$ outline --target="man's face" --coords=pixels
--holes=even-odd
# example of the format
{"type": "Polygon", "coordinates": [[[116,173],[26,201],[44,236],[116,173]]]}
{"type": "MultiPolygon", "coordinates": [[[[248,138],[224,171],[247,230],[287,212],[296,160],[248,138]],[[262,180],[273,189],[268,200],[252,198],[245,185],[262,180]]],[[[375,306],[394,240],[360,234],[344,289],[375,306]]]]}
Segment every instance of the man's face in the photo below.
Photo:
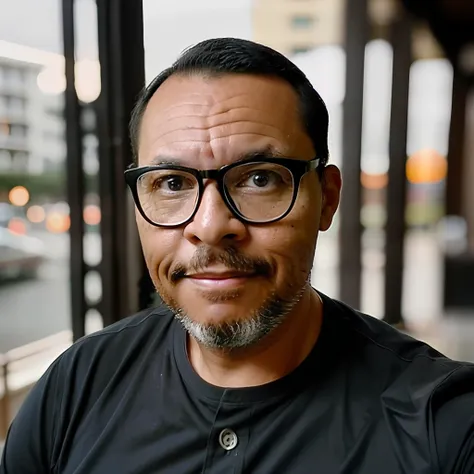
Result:
{"type": "MultiPolygon", "coordinates": [[[[137,211],[137,222],[146,261],[152,279],[163,300],[176,311],[191,334],[210,346],[241,347],[256,342],[280,322],[294,307],[308,286],[318,232],[329,227],[339,199],[340,177],[336,167],[328,167],[324,186],[314,170],[303,177],[296,202],[290,214],[275,223],[252,225],[243,223],[234,216],[221,197],[215,181],[205,180],[203,197],[194,218],[187,224],[174,228],[162,228],[149,225],[137,211]]],[[[150,100],[143,118],[140,135],[139,166],[149,165],[171,157],[181,165],[202,170],[215,169],[230,164],[251,153],[271,150],[285,157],[310,160],[317,154],[301,123],[297,97],[290,85],[278,79],[248,75],[225,75],[217,78],[185,77],[174,75],[164,82],[150,100]]]]}

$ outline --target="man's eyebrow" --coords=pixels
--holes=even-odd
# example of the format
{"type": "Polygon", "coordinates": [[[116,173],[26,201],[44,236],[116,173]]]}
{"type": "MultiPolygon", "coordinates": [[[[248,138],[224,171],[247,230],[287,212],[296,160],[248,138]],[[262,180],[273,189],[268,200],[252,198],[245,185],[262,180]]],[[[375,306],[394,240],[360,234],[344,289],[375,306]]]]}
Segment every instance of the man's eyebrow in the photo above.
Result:
{"type": "Polygon", "coordinates": [[[148,164],[152,166],[165,165],[178,166],[182,166],[182,162],[179,160],[169,156],[159,155],[152,159],[152,161],[148,164]]]}
{"type": "MultiPolygon", "coordinates": [[[[276,148],[270,145],[260,149],[242,153],[238,157],[235,161],[236,162],[251,160],[256,159],[267,159],[285,157],[276,148]]],[[[155,166],[163,165],[176,166],[183,166],[183,161],[174,157],[163,155],[157,155],[148,165],[155,166]]]]}
{"type": "Polygon", "coordinates": [[[238,156],[237,161],[243,161],[257,159],[262,159],[281,158],[285,156],[274,147],[270,145],[258,150],[254,150],[249,152],[245,152],[238,156]]]}

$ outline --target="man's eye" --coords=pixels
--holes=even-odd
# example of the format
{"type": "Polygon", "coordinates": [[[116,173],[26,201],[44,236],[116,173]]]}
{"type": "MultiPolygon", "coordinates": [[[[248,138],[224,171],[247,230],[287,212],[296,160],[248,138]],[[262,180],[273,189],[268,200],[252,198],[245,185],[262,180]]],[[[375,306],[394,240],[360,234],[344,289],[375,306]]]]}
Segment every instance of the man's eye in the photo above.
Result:
{"type": "Polygon", "coordinates": [[[151,189],[153,192],[172,193],[191,190],[195,188],[196,184],[194,179],[190,177],[179,175],[167,175],[163,176],[155,177],[151,182],[151,189]]]}
{"type": "Polygon", "coordinates": [[[155,184],[156,187],[162,190],[169,191],[178,191],[182,190],[185,186],[184,178],[181,176],[170,176],[165,178],[161,178],[155,184]]]}
{"type": "Polygon", "coordinates": [[[282,183],[282,177],[277,173],[273,171],[267,170],[258,170],[248,173],[246,177],[240,182],[239,187],[244,187],[265,188],[278,185],[282,183]]]}

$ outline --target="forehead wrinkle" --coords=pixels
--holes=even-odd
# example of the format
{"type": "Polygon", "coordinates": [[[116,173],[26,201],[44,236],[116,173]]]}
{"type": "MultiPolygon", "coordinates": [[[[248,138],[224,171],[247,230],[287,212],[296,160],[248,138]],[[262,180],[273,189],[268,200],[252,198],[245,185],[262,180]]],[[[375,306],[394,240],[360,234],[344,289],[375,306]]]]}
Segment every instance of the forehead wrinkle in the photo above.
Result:
{"type": "MultiPolygon", "coordinates": [[[[156,142],[176,132],[183,131],[196,131],[209,132],[213,129],[210,138],[219,137],[221,132],[219,128],[227,129],[238,124],[249,124],[265,128],[270,136],[288,136],[298,131],[299,120],[288,120],[289,114],[284,114],[283,110],[291,109],[291,115],[298,114],[291,100],[283,100],[283,107],[279,107],[277,113],[269,114],[267,109],[253,106],[238,105],[243,100],[252,99],[252,94],[246,93],[240,93],[224,98],[216,97],[212,94],[200,93],[190,94],[191,98],[196,98],[196,101],[188,99],[184,102],[168,104],[163,108],[162,112],[155,115],[155,120],[151,119],[149,130],[154,128],[157,133],[156,142]],[[258,117],[246,119],[247,112],[258,117]],[[182,114],[182,110],[187,108],[192,110],[184,110],[190,115],[182,114]],[[241,120],[237,117],[241,115],[245,116],[241,120]],[[261,116],[265,117],[259,120],[261,116]]],[[[158,100],[154,105],[160,107],[168,99],[164,95],[162,100],[158,100]]]]}
{"type": "MultiPolygon", "coordinates": [[[[229,134],[214,138],[210,140],[205,140],[197,138],[189,139],[178,139],[161,143],[159,145],[156,149],[155,155],[162,155],[170,156],[174,153],[173,149],[180,145],[184,145],[184,148],[179,147],[179,153],[175,156],[178,157],[186,158],[186,156],[182,156],[182,150],[190,151],[189,145],[194,145],[201,152],[203,147],[209,147],[212,149],[217,146],[219,142],[227,140],[237,136],[251,136],[259,139],[264,138],[267,142],[263,148],[270,149],[276,154],[284,154],[284,153],[288,147],[284,147],[283,144],[274,138],[270,138],[266,134],[255,132],[239,132],[241,133],[229,134]],[[160,152],[160,149],[167,151],[160,152]]],[[[262,148],[261,142],[260,140],[259,149],[262,148]]],[[[212,152],[212,156],[215,157],[216,153],[212,152]]]]}
{"type": "Polygon", "coordinates": [[[189,115],[187,116],[183,116],[175,117],[167,119],[165,117],[157,124],[153,127],[155,130],[158,129],[159,135],[157,136],[162,137],[174,132],[179,132],[193,130],[207,131],[209,128],[205,123],[202,116],[194,115],[189,115]],[[176,121],[178,123],[176,126],[176,121]]]}
{"type": "MultiPolygon", "coordinates": [[[[214,104],[210,105],[210,109],[211,115],[216,116],[222,113],[226,113],[236,111],[248,109],[248,110],[268,114],[268,109],[266,108],[261,109],[258,101],[256,102],[252,94],[248,92],[243,92],[218,100],[214,104]],[[252,106],[244,106],[238,105],[243,102],[252,103],[252,106]]],[[[278,113],[271,114],[270,117],[281,115],[288,117],[291,115],[293,119],[296,119],[299,114],[299,105],[298,98],[295,93],[291,89],[291,95],[281,95],[279,98],[279,102],[278,113]],[[291,110],[291,114],[287,112],[291,110]]],[[[265,87],[262,92],[263,95],[267,94],[267,90],[265,87]]],[[[262,89],[262,87],[257,87],[257,89],[262,89]]]]}
{"type": "MultiPolygon", "coordinates": [[[[200,108],[205,108],[207,113],[197,113],[194,111],[189,114],[166,117],[166,110],[161,114],[157,114],[157,118],[162,118],[157,125],[161,126],[165,125],[166,127],[171,126],[178,120],[188,120],[199,123],[200,118],[207,124],[200,126],[192,126],[184,125],[183,128],[188,129],[192,128],[209,129],[216,126],[241,123],[247,122],[270,127],[279,131],[281,124],[278,123],[278,118],[273,114],[265,120],[252,117],[252,118],[238,118],[241,112],[250,112],[257,113],[257,117],[268,114],[268,110],[245,106],[228,108],[213,112],[206,105],[200,108]]],[[[295,122],[291,120],[291,127],[295,127],[295,122]]]]}
{"type": "Polygon", "coordinates": [[[272,123],[266,120],[257,118],[244,118],[238,119],[237,117],[233,117],[233,110],[228,110],[230,111],[220,113],[217,115],[210,116],[208,119],[208,129],[214,129],[222,127],[226,127],[234,125],[247,125],[245,124],[257,125],[271,131],[275,132],[276,131],[278,135],[283,131],[279,125],[275,123],[272,123]]]}
{"type": "Polygon", "coordinates": [[[152,111],[148,107],[145,113],[144,120],[146,120],[149,115],[148,121],[155,126],[157,121],[159,125],[187,116],[199,118],[207,115],[209,108],[207,105],[192,104],[188,103],[184,104],[181,103],[177,104],[173,104],[160,110],[158,106],[158,112],[152,111]],[[184,114],[178,110],[185,108],[190,109],[187,114],[184,114]]]}
{"type": "MultiPolygon", "coordinates": [[[[156,141],[166,140],[166,143],[171,143],[166,139],[171,135],[192,134],[193,137],[197,135],[203,141],[209,141],[215,138],[228,137],[233,135],[256,134],[273,138],[283,139],[290,134],[282,130],[277,126],[271,125],[264,121],[256,120],[244,120],[234,121],[229,118],[227,121],[216,124],[203,124],[199,117],[198,120],[191,120],[194,124],[190,123],[184,124],[179,128],[173,127],[171,122],[176,122],[179,118],[175,118],[165,122],[166,126],[165,131],[163,131],[156,137],[156,141]],[[234,126],[240,126],[240,131],[233,131],[234,126]],[[256,124],[261,130],[259,133],[254,130],[256,124]]],[[[186,121],[187,119],[196,118],[195,116],[192,117],[180,117],[181,120],[186,121]]]]}
{"type": "Polygon", "coordinates": [[[198,142],[201,143],[209,143],[211,137],[208,131],[200,129],[189,128],[187,129],[174,129],[167,132],[159,135],[153,138],[152,143],[153,148],[160,148],[165,146],[167,147],[171,147],[175,144],[192,143],[198,142]]]}
{"type": "MultiPolygon", "coordinates": [[[[173,134],[188,133],[196,132],[196,135],[200,133],[204,136],[208,136],[209,137],[208,141],[215,138],[228,137],[233,135],[256,134],[263,136],[267,136],[270,138],[277,136],[282,136],[282,132],[279,128],[268,124],[264,122],[258,122],[247,120],[243,120],[241,121],[230,121],[221,123],[218,125],[211,125],[199,127],[200,126],[187,126],[180,129],[173,129],[159,135],[158,140],[168,137],[173,134]],[[237,125],[251,125],[258,124],[261,128],[270,129],[271,134],[269,135],[263,132],[254,132],[250,130],[246,130],[238,132],[228,132],[223,135],[219,134],[222,129],[227,130],[232,126],[237,125]]],[[[283,135],[286,135],[284,131],[283,135]]]]}
{"type": "Polygon", "coordinates": [[[220,108],[216,110],[212,110],[217,107],[210,107],[210,116],[214,117],[218,117],[221,115],[227,114],[231,112],[246,112],[246,111],[262,113],[263,114],[267,114],[268,110],[254,106],[250,107],[251,106],[223,106],[223,104],[215,104],[220,106],[220,108]]]}
{"type": "Polygon", "coordinates": [[[180,102],[169,101],[169,96],[165,86],[166,82],[157,90],[149,102],[157,106],[165,107],[163,109],[172,109],[186,106],[209,107],[213,106],[215,102],[215,99],[212,93],[200,92],[187,92],[180,97],[180,102]]]}
{"type": "Polygon", "coordinates": [[[211,159],[216,158],[233,161],[234,152],[247,148],[246,142],[257,142],[261,145],[271,144],[283,152],[293,151],[295,156],[299,156],[303,147],[305,130],[302,126],[296,94],[283,84],[277,90],[269,82],[254,78],[259,83],[245,85],[234,77],[229,77],[229,84],[234,87],[224,87],[224,78],[203,85],[202,80],[195,84],[168,83],[172,88],[158,90],[159,97],[149,109],[148,125],[144,139],[145,156],[152,157],[163,152],[176,156],[180,159],[211,159]]]}
{"type": "Polygon", "coordinates": [[[145,112],[144,119],[144,128],[151,128],[155,129],[164,125],[168,125],[184,117],[194,119],[204,118],[208,114],[209,106],[207,105],[188,102],[184,103],[175,103],[164,107],[160,110],[161,105],[158,101],[158,105],[154,103],[152,107],[148,106],[145,112]],[[184,114],[179,111],[184,108],[190,109],[187,114],[184,114]],[[155,107],[158,107],[158,112],[155,112],[155,107]]]}
{"type": "MultiPolygon", "coordinates": [[[[216,137],[211,138],[211,139],[210,143],[215,142],[221,140],[226,140],[230,138],[232,138],[236,136],[242,136],[244,135],[249,136],[249,135],[257,137],[270,139],[269,142],[275,142],[276,138],[272,137],[270,137],[267,135],[263,133],[253,132],[241,132],[237,133],[233,133],[216,137]]],[[[280,147],[278,148],[281,148],[281,144],[280,147]]]]}
{"type": "MultiPolygon", "coordinates": [[[[162,143],[159,147],[171,147],[176,144],[187,144],[191,143],[196,144],[204,144],[208,145],[213,142],[221,140],[225,140],[237,136],[242,136],[244,135],[249,136],[253,136],[261,138],[270,138],[266,134],[255,132],[241,132],[235,133],[225,135],[218,137],[213,138],[210,140],[190,139],[184,139],[174,140],[162,143]]],[[[275,142],[275,139],[272,139],[271,142],[275,142]]]]}
{"type": "MultiPolygon", "coordinates": [[[[272,138],[265,134],[256,132],[237,132],[239,133],[234,133],[228,134],[213,138],[213,141],[221,139],[225,139],[230,138],[236,136],[249,135],[267,138],[272,138]]],[[[164,141],[163,146],[171,145],[175,143],[189,143],[190,141],[194,142],[205,143],[209,143],[209,140],[187,140],[183,139],[184,140],[174,140],[169,142],[165,142],[164,141]]]]}
{"type": "MultiPolygon", "coordinates": [[[[213,144],[212,143],[218,140],[233,139],[231,138],[246,136],[252,136],[257,137],[266,138],[270,141],[274,142],[275,140],[281,143],[286,143],[286,134],[278,129],[276,128],[270,131],[274,133],[267,132],[262,126],[259,127],[260,131],[252,130],[253,126],[252,128],[246,130],[242,130],[243,126],[239,131],[232,131],[232,126],[231,124],[228,126],[213,127],[210,131],[210,139],[209,143],[213,144]]],[[[270,127],[269,125],[264,127],[270,127]]]]}
{"type": "Polygon", "coordinates": [[[198,102],[189,101],[189,102],[170,103],[168,106],[164,108],[164,111],[166,111],[183,108],[184,107],[189,107],[197,109],[210,109],[212,108],[212,104],[203,104],[202,102],[198,102]]]}
{"type": "Polygon", "coordinates": [[[208,120],[211,122],[215,121],[219,122],[222,118],[229,116],[228,121],[234,121],[236,122],[246,120],[238,118],[241,113],[245,117],[249,113],[253,117],[249,120],[256,123],[273,126],[275,129],[282,125],[281,119],[282,115],[285,119],[284,122],[285,124],[298,122],[298,120],[287,120],[294,114],[289,114],[286,107],[279,108],[277,113],[269,114],[268,108],[260,108],[257,104],[250,106],[236,106],[232,105],[233,99],[238,99],[238,97],[245,97],[250,94],[242,94],[226,101],[216,103],[216,104],[211,107],[208,116],[208,120]],[[255,119],[255,114],[257,117],[261,116],[265,117],[265,122],[262,122],[255,119]]]}
{"type": "MultiPolygon", "coordinates": [[[[279,151],[273,144],[268,144],[264,146],[257,146],[249,151],[245,151],[238,154],[236,154],[236,161],[242,161],[254,158],[254,159],[265,158],[277,158],[288,157],[279,151]]],[[[174,156],[164,153],[154,157],[149,164],[152,165],[183,165],[182,160],[174,156]]]]}

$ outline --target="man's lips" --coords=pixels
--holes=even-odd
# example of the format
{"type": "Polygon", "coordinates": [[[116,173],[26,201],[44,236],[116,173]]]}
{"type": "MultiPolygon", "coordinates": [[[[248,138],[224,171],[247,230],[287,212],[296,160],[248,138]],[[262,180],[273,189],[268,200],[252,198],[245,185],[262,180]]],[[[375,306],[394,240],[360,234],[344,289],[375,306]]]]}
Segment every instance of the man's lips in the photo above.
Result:
{"type": "Polygon", "coordinates": [[[187,278],[196,279],[198,280],[203,279],[221,280],[224,279],[245,278],[249,278],[255,276],[255,273],[245,272],[229,271],[224,272],[210,272],[190,274],[186,275],[187,278]]]}
{"type": "Polygon", "coordinates": [[[197,286],[209,290],[222,290],[235,289],[243,286],[249,279],[257,276],[255,273],[231,271],[226,271],[224,272],[207,272],[191,274],[187,274],[185,278],[189,280],[197,286]]]}

